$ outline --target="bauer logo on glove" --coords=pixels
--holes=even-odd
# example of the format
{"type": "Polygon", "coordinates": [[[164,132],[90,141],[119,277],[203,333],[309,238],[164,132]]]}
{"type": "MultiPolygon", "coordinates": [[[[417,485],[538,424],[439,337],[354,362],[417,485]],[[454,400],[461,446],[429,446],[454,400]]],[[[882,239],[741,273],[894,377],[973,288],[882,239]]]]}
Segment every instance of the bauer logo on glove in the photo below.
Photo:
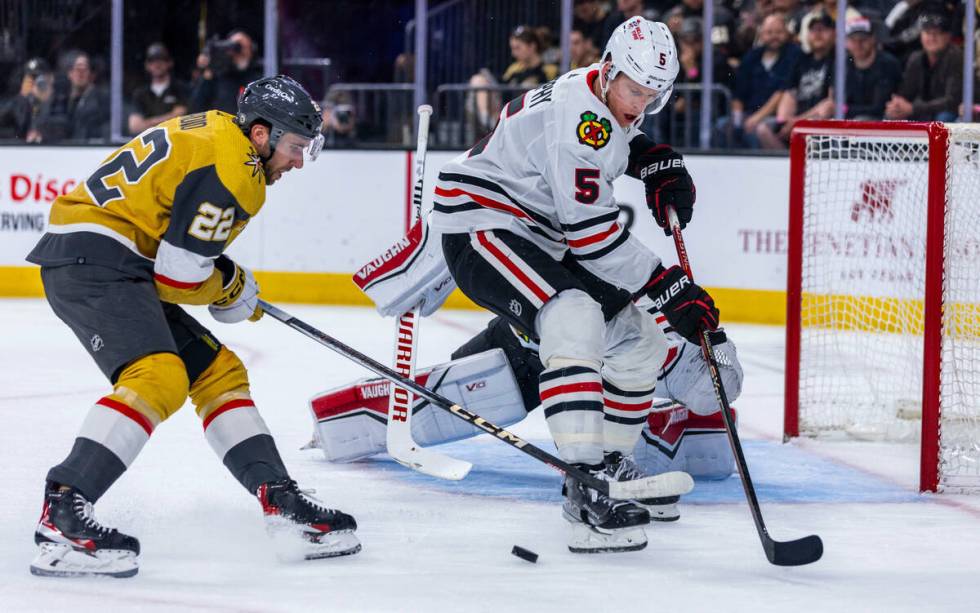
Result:
{"type": "Polygon", "coordinates": [[[627,174],[644,182],[647,204],[657,224],[669,235],[670,231],[666,211],[668,207],[674,207],[683,230],[693,217],[693,206],[696,199],[696,190],[692,179],[687,170],[682,156],[667,145],[656,145],[644,137],[638,137],[632,142],[627,174]]]}
{"type": "Polygon", "coordinates": [[[698,344],[700,329],[714,330],[718,327],[719,313],[710,295],[686,275],[681,268],[675,265],[667,269],[659,265],[654,271],[651,279],[636,297],[639,306],[644,309],[649,307],[645,304],[639,305],[641,301],[647,301],[663,314],[672,328],[683,337],[694,344],[698,344]]]}
{"type": "Polygon", "coordinates": [[[641,169],[639,173],[639,177],[642,181],[654,173],[679,168],[685,168],[685,164],[682,158],[674,158],[653,163],[641,169]]]}

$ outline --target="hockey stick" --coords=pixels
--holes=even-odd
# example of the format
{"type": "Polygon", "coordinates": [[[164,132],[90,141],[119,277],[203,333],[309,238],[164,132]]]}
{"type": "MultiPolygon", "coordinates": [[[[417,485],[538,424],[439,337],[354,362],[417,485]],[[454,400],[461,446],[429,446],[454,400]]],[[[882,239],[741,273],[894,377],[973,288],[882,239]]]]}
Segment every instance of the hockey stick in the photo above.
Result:
{"type": "Polygon", "coordinates": [[[624,500],[684,495],[693,489],[693,480],[688,473],[676,471],[631,481],[605,481],[554,456],[500,427],[493,424],[412,380],[401,377],[398,373],[367,356],[263,300],[259,300],[259,306],[272,317],[299,332],[380,376],[402,387],[409,389],[435,406],[491,434],[497,439],[579,480],[587,486],[613,498],[624,500]]]}
{"type": "MultiPolygon", "coordinates": [[[[419,446],[414,440],[411,431],[413,396],[408,390],[393,384],[390,391],[386,435],[386,445],[389,456],[404,466],[434,477],[450,480],[459,480],[465,478],[473,464],[419,446]]],[[[414,381],[418,338],[419,307],[417,305],[398,317],[396,323],[394,350],[394,366],[399,375],[414,381]]],[[[409,226],[422,218],[422,205],[424,174],[430,118],[432,106],[423,105],[418,108],[419,121],[415,165],[415,180],[413,192],[413,210],[409,226]]]]}
{"type": "MultiPolygon", "coordinates": [[[[744,492],[748,501],[752,516],[768,560],[774,565],[787,566],[795,566],[813,563],[821,558],[823,551],[823,544],[819,536],[813,535],[791,541],[776,541],[769,534],[762,517],[760,507],[732,416],[731,409],[720,375],[714,351],[709,339],[708,331],[700,330],[700,345],[706,361],[717,399],[721,407],[729,442],[737,464],[744,492]]],[[[692,282],[694,277],[676,213],[672,207],[667,207],[668,217],[680,265],[692,282]]]]}

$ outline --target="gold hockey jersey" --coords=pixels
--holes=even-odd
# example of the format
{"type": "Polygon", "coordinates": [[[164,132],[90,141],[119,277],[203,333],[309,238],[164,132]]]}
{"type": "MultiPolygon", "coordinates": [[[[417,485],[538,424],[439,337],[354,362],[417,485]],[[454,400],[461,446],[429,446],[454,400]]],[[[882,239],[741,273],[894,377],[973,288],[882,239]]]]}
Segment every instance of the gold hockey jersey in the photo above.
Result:
{"type": "Polygon", "coordinates": [[[171,119],[142,133],[107,157],[88,179],[52,204],[48,229],[27,259],[40,265],[91,264],[111,267],[141,278],[154,280],[163,301],[205,305],[217,298],[222,286],[220,273],[214,269],[214,262],[264,204],[266,186],[261,160],[247,137],[242,133],[230,115],[217,110],[171,119]]]}

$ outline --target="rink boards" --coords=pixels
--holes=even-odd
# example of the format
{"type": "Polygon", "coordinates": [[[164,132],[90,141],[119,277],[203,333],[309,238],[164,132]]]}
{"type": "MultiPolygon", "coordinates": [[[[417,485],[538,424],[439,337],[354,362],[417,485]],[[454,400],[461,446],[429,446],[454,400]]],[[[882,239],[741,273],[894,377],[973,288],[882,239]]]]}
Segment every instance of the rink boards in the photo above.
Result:
{"type": "MultiPolygon", "coordinates": [[[[315,164],[288,174],[269,191],[266,204],[228,253],[256,271],[264,295],[270,300],[322,304],[368,304],[366,299],[350,280],[351,273],[402,236],[411,202],[412,152],[397,151],[324,151],[315,164]]],[[[694,221],[685,234],[697,281],[710,288],[727,321],[781,323],[785,320],[788,166],[787,158],[700,155],[686,156],[698,190],[694,221]]],[[[41,288],[37,270],[23,261],[46,227],[49,206],[58,194],[72,190],[112,149],[95,147],[0,147],[0,296],[40,296],[41,288]]],[[[671,263],[676,262],[673,245],[654,224],[645,206],[642,183],[627,177],[616,181],[616,197],[633,232],[671,263]]],[[[428,205],[438,169],[456,153],[431,151],[426,162],[426,200],[428,205]]],[[[476,308],[457,291],[447,305],[451,307],[476,308]]]]}

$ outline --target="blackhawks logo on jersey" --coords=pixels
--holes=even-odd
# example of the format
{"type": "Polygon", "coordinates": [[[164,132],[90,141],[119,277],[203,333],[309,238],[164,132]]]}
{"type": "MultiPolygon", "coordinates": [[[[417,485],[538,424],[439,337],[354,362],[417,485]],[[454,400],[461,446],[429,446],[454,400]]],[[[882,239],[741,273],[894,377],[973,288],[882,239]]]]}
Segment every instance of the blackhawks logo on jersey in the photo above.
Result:
{"type": "Polygon", "coordinates": [[[596,113],[590,111],[586,111],[580,115],[581,120],[577,127],[577,134],[579,142],[592,147],[597,150],[603,147],[608,143],[611,131],[611,122],[605,118],[599,119],[596,113]]]}

